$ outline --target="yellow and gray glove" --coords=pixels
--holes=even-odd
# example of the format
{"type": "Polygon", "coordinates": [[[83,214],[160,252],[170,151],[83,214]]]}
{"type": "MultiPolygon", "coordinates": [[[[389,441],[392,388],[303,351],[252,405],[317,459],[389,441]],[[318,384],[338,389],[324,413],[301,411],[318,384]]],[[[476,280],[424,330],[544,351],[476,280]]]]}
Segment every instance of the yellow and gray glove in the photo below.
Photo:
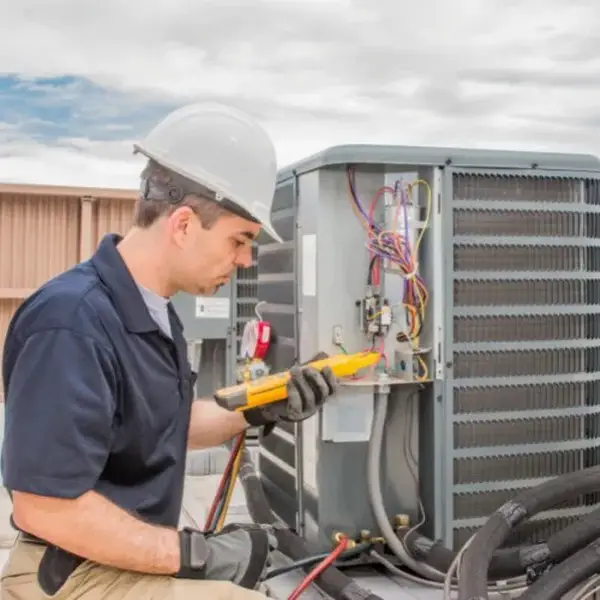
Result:
{"type": "Polygon", "coordinates": [[[252,524],[229,524],[216,534],[206,533],[190,528],[179,531],[181,560],[181,568],[175,577],[187,579],[204,579],[214,581],[228,581],[248,589],[255,589],[263,579],[270,564],[271,553],[277,548],[277,542],[271,527],[252,524]]]}
{"type": "MultiPolygon", "coordinates": [[[[302,421],[316,414],[330,396],[334,394],[337,389],[337,379],[329,367],[324,368],[320,371],[308,365],[298,365],[290,368],[290,380],[287,386],[287,399],[267,405],[250,409],[244,412],[245,417],[249,425],[256,427],[273,425],[281,421],[294,422],[302,421]]],[[[327,354],[319,352],[310,362],[327,358],[327,354]]]]}

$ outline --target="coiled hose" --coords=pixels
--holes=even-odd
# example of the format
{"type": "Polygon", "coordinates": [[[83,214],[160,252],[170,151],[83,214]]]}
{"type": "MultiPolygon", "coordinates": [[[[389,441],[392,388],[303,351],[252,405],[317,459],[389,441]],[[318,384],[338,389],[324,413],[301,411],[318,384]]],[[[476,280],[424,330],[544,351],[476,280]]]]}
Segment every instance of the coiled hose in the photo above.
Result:
{"type": "MultiPolygon", "coordinates": [[[[544,564],[558,564],[593,541],[600,537],[600,509],[596,509],[575,522],[553,534],[546,542],[527,546],[499,549],[493,554],[489,567],[487,578],[493,580],[515,577],[524,574],[529,566],[544,564]]],[[[437,570],[447,572],[455,558],[457,553],[442,546],[417,533],[411,533],[403,539],[410,553],[417,558],[424,561],[437,570]]]]}
{"type": "MultiPolygon", "coordinates": [[[[243,487],[250,516],[255,523],[274,525],[275,533],[280,551],[285,555],[296,561],[300,560],[315,553],[310,549],[305,541],[287,528],[279,527],[277,520],[273,514],[259,478],[255,470],[251,459],[245,447],[242,447],[241,465],[239,473],[239,479],[243,487]]],[[[382,600],[380,597],[362,588],[358,584],[335,567],[331,566],[316,578],[315,583],[321,590],[336,600],[382,600]]],[[[306,565],[303,570],[310,573],[311,565],[306,565]]]]}
{"type": "Polygon", "coordinates": [[[549,481],[524,491],[495,511],[474,536],[464,554],[459,581],[459,600],[482,600],[488,598],[487,587],[488,573],[493,554],[505,541],[513,530],[525,520],[535,515],[580,495],[600,490],[600,465],[557,477],[549,481]]]}
{"type": "Polygon", "coordinates": [[[545,574],[535,582],[521,595],[519,600],[560,600],[577,585],[599,572],[600,568],[600,539],[598,539],[556,566],[550,572],[545,574]]]}

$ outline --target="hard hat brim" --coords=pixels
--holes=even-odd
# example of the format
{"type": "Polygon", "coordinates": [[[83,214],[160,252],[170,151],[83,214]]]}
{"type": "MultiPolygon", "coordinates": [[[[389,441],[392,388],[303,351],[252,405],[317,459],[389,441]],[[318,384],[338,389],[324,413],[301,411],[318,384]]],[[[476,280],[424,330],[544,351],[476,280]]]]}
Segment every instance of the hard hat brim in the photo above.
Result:
{"type": "Polygon", "coordinates": [[[283,243],[284,240],[282,239],[276,231],[273,226],[270,222],[264,223],[266,222],[262,222],[261,225],[265,232],[277,243],[283,243]]]}

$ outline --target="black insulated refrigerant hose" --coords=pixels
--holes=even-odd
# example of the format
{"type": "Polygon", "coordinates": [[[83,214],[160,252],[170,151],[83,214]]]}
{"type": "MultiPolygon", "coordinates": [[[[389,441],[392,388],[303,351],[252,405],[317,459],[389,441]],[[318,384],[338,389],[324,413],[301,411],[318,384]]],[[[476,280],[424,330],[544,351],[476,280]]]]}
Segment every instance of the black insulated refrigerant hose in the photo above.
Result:
{"type": "Polygon", "coordinates": [[[488,520],[473,537],[465,551],[461,562],[458,600],[483,600],[488,598],[488,572],[495,551],[501,547],[513,530],[526,520],[543,511],[547,510],[583,494],[600,491],[600,465],[572,473],[563,475],[524,491],[495,511],[488,520]]]}
{"type": "MultiPolygon", "coordinates": [[[[239,473],[239,479],[243,487],[250,516],[255,523],[274,525],[279,525],[270,508],[269,503],[247,450],[242,446],[241,466],[239,473]]],[[[338,569],[331,566],[315,579],[315,583],[322,591],[330,596],[335,600],[384,600],[378,596],[364,589],[338,569]]],[[[299,561],[314,554],[303,539],[288,529],[275,527],[275,535],[277,539],[279,550],[294,561],[299,561]]],[[[308,574],[312,569],[312,565],[304,565],[304,569],[308,574]]]]}
{"type": "Polygon", "coordinates": [[[598,539],[553,568],[534,583],[520,596],[519,600],[560,600],[576,586],[599,572],[600,568],[600,539],[598,539]]]}
{"type": "MultiPolygon", "coordinates": [[[[573,523],[550,536],[547,541],[528,546],[502,548],[495,551],[490,562],[487,578],[491,580],[498,580],[516,577],[524,574],[529,567],[541,565],[558,564],[593,541],[600,537],[600,508],[584,516],[573,523]]],[[[455,558],[457,553],[414,532],[403,538],[408,550],[417,558],[426,562],[434,568],[443,572],[447,572],[455,558]]]]}

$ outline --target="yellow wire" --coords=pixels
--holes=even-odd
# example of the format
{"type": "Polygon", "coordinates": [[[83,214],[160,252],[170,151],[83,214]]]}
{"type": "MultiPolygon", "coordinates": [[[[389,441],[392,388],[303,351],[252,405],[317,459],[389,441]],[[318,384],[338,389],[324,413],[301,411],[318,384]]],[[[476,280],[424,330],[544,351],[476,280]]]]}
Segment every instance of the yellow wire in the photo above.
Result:
{"type": "MultiPolygon", "coordinates": [[[[422,179],[418,179],[407,185],[407,192],[411,201],[414,188],[420,185],[426,188],[426,217],[413,248],[411,248],[410,240],[400,235],[397,230],[398,211],[394,219],[394,231],[382,231],[376,236],[367,221],[352,201],[350,203],[353,211],[366,231],[368,239],[375,239],[381,247],[383,236],[387,234],[393,240],[399,255],[403,255],[402,246],[407,250],[412,260],[413,272],[403,274],[401,266],[396,266],[406,280],[412,280],[420,311],[410,304],[404,303],[403,307],[412,313],[414,321],[413,331],[418,331],[421,323],[425,316],[429,299],[429,295],[426,289],[422,290],[416,279],[419,269],[418,255],[424,235],[430,224],[432,209],[432,189],[428,182],[422,179]]],[[[410,342],[417,361],[422,369],[422,373],[418,380],[426,380],[429,374],[427,364],[420,355],[416,354],[419,347],[419,335],[413,338],[411,333],[410,342]]],[[[376,319],[383,311],[378,311],[375,315],[371,315],[370,319],[376,319]]],[[[351,193],[349,181],[348,183],[349,192],[351,193]]]]}
{"type": "Polygon", "coordinates": [[[416,380],[420,381],[424,381],[428,379],[429,375],[429,373],[428,368],[426,363],[421,356],[417,355],[417,360],[419,363],[423,371],[419,378],[416,380]]]}
{"type": "Polygon", "coordinates": [[[429,222],[431,217],[432,203],[432,191],[430,186],[428,182],[424,180],[419,179],[414,181],[408,186],[409,192],[412,197],[412,188],[416,185],[422,185],[426,188],[427,198],[427,202],[426,217],[422,228],[416,243],[415,244],[415,254],[417,254],[424,235],[425,231],[429,226],[429,222]]]}
{"type": "Polygon", "coordinates": [[[234,460],[224,503],[218,520],[215,529],[217,533],[223,528],[233,494],[241,464],[241,459],[244,448],[244,442],[243,440],[234,460]]]}
{"type": "MultiPolygon", "coordinates": [[[[412,275],[413,280],[418,272],[418,254],[423,237],[425,232],[428,228],[431,217],[432,203],[432,192],[431,187],[427,181],[419,179],[408,185],[408,193],[411,199],[413,188],[419,185],[423,185],[425,187],[427,196],[426,205],[426,217],[414,247],[413,254],[413,263],[415,266],[414,272],[412,275]]],[[[424,317],[428,302],[428,294],[424,299],[419,286],[415,282],[414,285],[416,294],[418,298],[419,304],[422,308],[422,316],[424,317]]],[[[419,340],[418,336],[415,340],[417,348],[419,344],[419,340]]],[[[425,364],[422,359],[420,361],[423,367],[425,364]]]]}

